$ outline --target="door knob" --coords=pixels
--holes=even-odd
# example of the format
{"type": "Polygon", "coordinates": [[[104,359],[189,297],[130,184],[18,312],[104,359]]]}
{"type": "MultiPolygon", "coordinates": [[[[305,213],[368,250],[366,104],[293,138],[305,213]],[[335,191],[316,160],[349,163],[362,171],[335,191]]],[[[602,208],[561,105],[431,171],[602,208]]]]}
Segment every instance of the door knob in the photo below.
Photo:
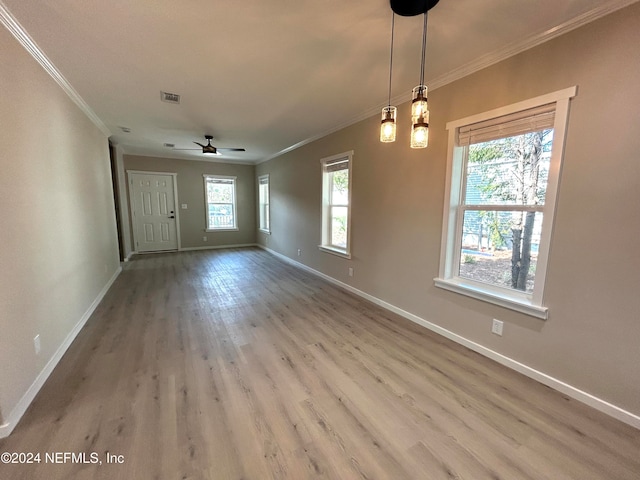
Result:
{"type": "Polygon", "coordinates": [[[174,219],[176,217],[174,216],[169,216],[170,219],[174,219]]]}

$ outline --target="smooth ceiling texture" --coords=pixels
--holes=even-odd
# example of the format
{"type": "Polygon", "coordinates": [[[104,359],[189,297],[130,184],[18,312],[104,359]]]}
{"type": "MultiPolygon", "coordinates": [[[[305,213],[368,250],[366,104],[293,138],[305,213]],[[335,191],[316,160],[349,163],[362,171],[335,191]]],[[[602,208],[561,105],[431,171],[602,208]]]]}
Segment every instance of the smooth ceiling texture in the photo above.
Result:
{"type": "MultiPolygon", "coordinates": [[[[202,157],[200,151],[175,151],[162,146],[172,142],[176,148],[191,148],[207,134],[214,135],[217,147],[245,147],[245,153],[229,153],[217,159],[256,164],[294,146],[376,113],[387,101],[391,11],[387,0],[264,1],[158,0],[110,0],[1,0],[5,7],[112,134],[111,141],[123,146],[124,153],[193,159],[202,157]],[[180,106],[160,102],[161,90],[182,95],[180,106]],[[125,134],[120,127],[132,129],[125,134]]],[[[527,0],[442,0],[430,12],[426,75],[431,88],[511,55],[550,36],[628,4],[633,0],[527,0]]],[[[392,95],[396,104],[407,101],[419,78],[422,17],[396,17],[396,30],[392,95]]]]}

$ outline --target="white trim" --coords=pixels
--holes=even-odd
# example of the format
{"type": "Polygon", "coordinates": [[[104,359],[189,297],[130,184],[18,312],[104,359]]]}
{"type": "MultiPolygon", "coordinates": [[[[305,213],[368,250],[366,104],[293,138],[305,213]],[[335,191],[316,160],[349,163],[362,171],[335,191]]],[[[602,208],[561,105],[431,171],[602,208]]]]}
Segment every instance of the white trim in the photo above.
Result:
{"type": "Polygon", "coordinates": [[[344,258],[349,259],[351,259],[351,254],[345,250],[334,247],[322,245],[318,245],[319,250],[344,258]]]}
{"type": "MultiPolygon", "coordinates": [[[[539,250],[537,264],[545,267],[541,269],[536,269],[535,282],[545,286],[548,267],[548,257],[552,242],[552,237],[555,225],[555,217],[560,176],[563,164],[564,147],[569,116],[569,106],[570,100],[578,91],[574,91],[572,97],[560,98],[556,103],[556,112],[554,124],[554,139],[552,147],[550,167],[548,174],[543,215],[543,226],[539,243],[547,246],[539,250]],[[560,161],[552,161],[560,157],[560,161]]],[[[532,300],[536,304],[541,305],[543,301],[544,289],[534,289],[532,300]]]]}
{"type": "Polygon", "coordinates": [[[353,165],[354,149],[344,152],[326,157],[320,159],[321,169],[322,198],[321,211],[321,236],[319,248],[324,251],[348,258],[351,258],[352,215],[351,208],[352,203],[353,165]],[[330,203],[331,193],[331,189],[326,179],[327,171],[327,166],[335,163],[346,163],[348,174],[348,196],[347,205],[335,204],[330,203]],[[333,207],[344,207],[347,206],[347,231],[346,248],[341,248],[330,243],[331,239],[330,226],[331,215],[329,210],[333,207]],[[344,162],[338,162],[338,160],[344,160],[344,162]]]}
{"type": "Polygon", "coordinates": [[[241,248],[254,247],[258,247],[259,245],[255,243],[249,243],[247,244],[240,244],[218,245],[213,246],[191,247],[185,247],[179,250],[182,251],[194,251],[209,250],[222,249],[241,248]]]}
{"type": "Polygon", "coordinates": [[[456,278],[452,279],[434,278],[434,282],[437,287],[468,296],[538,318],[546,320],[548,317],[548,308],[534,303],[524,294],[518,295],[519,292],[504,292],[507,294],[501,294],[501,292],[493,292],[500,287],[492,288],[491,284],[483,288],[478,285],[464,282],[464,279],[456,278]]]}
{"type": "Polygon", "coordinates": [[[116,179],[118,187],[118,203],[120,210],[120,226],[124,252],[125,256],[124,261],[128,261],[131,256],[134,249],[132,245],[131,222],[129,213],[128,198],[127,176],[125,171],[122,145],[112,143],[114,147],[116,162],[116,179]]]}
{"type": "Polygon", "coordinates": [[[442,336],[449,339],[522,374],[595,409],[640,430],[640,416],[625,410],[598,397],[575,387],[545,373],[537,370],[444,328],[371,295],[281,254],[261,245],[257,246],[285,262],[302,269],[352,293],[361,297],[387,310],[397,314],[442,336]]]}
{"type": "Polygon", "coordinates": [[[205,226],[205,232],[210,233],[229,231],[239,231],[239,224],[237,216],[237,176],[232,176],[209,174],[203,174],[204,188],[205,226]],[[233,190],[232,206],[234,223],[233,227],[210,228],[209,223],[209,208],[207,183],[209,179],[232,180],[233,190]]]}
{"type": "Polygon", "coordinates": [[[0,426],[0,439],[8,437],[12,432],[44,384],[78,334],[82,329],[104,297],[123,269],[119,265],[114,274],[100,292],[92,303],[73,328],[23,396],[6,418],[6,423],[0,426]]]}
{"type": "MultiPolygon", "coordinates": [[[[575,97],[577,93],[577,86],[573,86],[567,88],[504,106],[496,108],[492,110],[476,114],[452,121],[446,123],[446,130],[454,130],[460,127],[503,116],[544,105],[575,97]]],[[[558,116],[556,113],[556,120],[558,116]]]]}
{"type": "Polygon", "coordinates": [[[106,137],[113,135],[107,127],[97,115],[75,90],[58,69],[57,69],[23,27],[0,0],[0,23],[5,26],[14,37],[54,80],[77,106],[106,137]]]}
{"type": "Polygon", "coordinates": [[[271,213],[270,209],[271,201],[271,195],[270,172],[265,174],[259,175],[257,177],[257,194],[258,212],[257,218],[258,222],[258,231],[262,233],[270,235],[271,233],[271,213]],[[265,204],[261,203],[260,194],[262,185],[267,185],[267,196],[268,202],[265,204]],[[266,204],[266,213],[268,221],[267,228],[261,228],[263,211],[262,206],[266,204]],[[266,179],[266,183],[261,182],[266,179]]]}
{"type": "Polygon", "coordinates": [[[577,85],[457,120],[447,122],[448,138],[447,163],[439,276],[433,280],[436,286],[460,294],[491,303],[542,319],[548,319],[548,309],[543,306],[546,275],[555,211],[558,185],[563,153],[570,101],[577,93],[577,85]],[[519,291],[486,284],[458,276],[457,270],[460,260],[464,211],[477,209],[484,210],[510,210],[539,211],[541,207],[523,207],[519,205],[491,206],[466,205],[463,200],[466,178],[465,170],[468,147],[457,143],[457,132],[463,127],[526,111],[553,103],[554,121],[554,134],[546,192],[546,200],[543,208],[543,224],[533,292],[529,295],[519,291]]]}
{"type": "Polygon", "coordinates": [[[123,153],[129,155],[145,157],[157,159],[159,158],[176,159],[187,161],[213,163],[217,163],[229,165],[256,165],[256,161],[251,160],[229,159],[223,154],[221,159],[219,156],[203,156],[200,158],[195,158],[187,154],[180,154],[175,151],[167,149],[161,152],[151,153],[146,151],[142,151],[140,147],[132,145],[123,145],[123,153]]]}

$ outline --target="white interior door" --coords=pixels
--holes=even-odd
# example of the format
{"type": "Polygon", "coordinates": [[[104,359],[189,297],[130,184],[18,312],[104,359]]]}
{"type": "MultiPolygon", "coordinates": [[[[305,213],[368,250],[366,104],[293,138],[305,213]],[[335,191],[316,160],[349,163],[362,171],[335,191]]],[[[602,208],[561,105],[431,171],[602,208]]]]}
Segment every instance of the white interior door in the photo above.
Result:
{"type": "Polygon", "coordinates": [[[170,174],[142,173],[129,172],[130,190],[133,211],[132,215],[134,232],[134,237],[137,252],[149,252],[173,250],[178,250],[174,181],[174,176],[170,174]]]}

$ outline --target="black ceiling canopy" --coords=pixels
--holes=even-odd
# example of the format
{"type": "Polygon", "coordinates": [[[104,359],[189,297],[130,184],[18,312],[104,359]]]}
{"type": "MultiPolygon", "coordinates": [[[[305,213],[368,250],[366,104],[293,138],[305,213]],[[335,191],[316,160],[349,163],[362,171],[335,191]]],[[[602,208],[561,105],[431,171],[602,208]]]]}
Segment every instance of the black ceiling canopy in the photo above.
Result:
{"type": "Polygon", "coordinates": [[[391,9],[397,14],[403,16],[414,16],[425,13],[436,5],[439,0],[390,0],[391,9]]]}

